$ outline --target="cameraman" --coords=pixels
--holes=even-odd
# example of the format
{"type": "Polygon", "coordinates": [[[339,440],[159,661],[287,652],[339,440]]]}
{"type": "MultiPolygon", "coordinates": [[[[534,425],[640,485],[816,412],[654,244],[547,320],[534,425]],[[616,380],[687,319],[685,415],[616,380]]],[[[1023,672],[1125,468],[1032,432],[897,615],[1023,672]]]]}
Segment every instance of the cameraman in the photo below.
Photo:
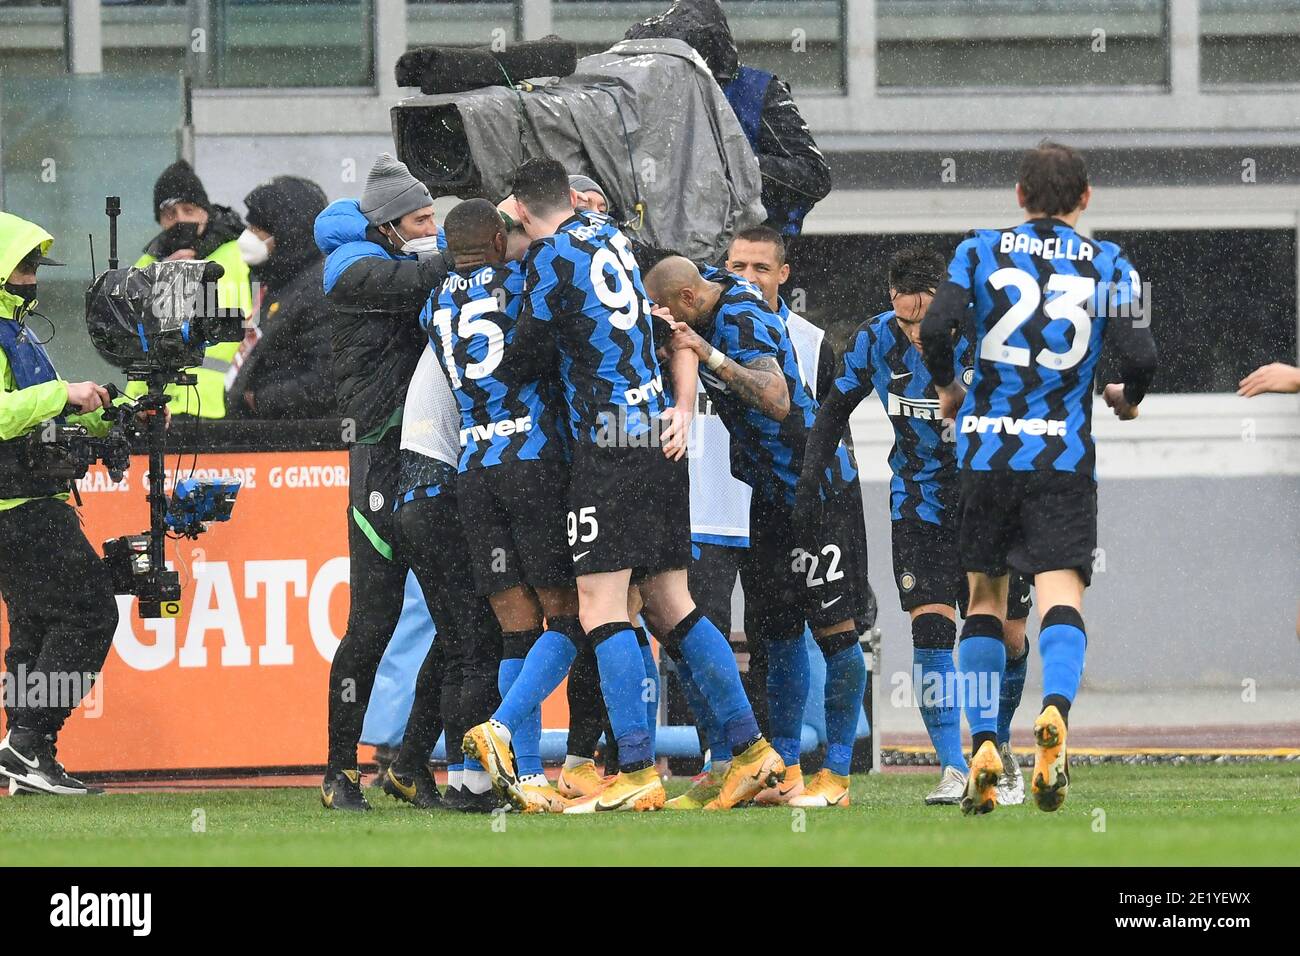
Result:
{"type": "MultiPolygon", "coordinates": [[[[356,764],[356,750],[375,674],[401,612],[408,564],[395,534],[393,510],[399,492],[401,427],[408,386],[428,342],[418,317],[431,292],[449,273],[429,191],[396,158],[381,153],[368,177],[360,200],[337,200],[316,219],[315,238],[325,256],[324,287],[329,304],[335,387],[339,414],[356,432],[349,456],[350,477],[348,530],[351,600],[346,632],[334,656],[329,681],[329,753],[321,800],[329,810],[368,810],[356,764]]],[[[419,682],[413,714],[433,711],[425,695],[436,692],[434,681],[419,682]]]]}
{"type": "MultiPolygon", "coordinates": [[[[44,695],[27,694],[30,703],[6,708],[8,734],[0,742],[0,784],[8,784],[10,793],[31,791],[74,796],[101,792],[68,775],[56,758],[56,738],[66,719],[90,689],[106,658],[119,618],[109,572],[81,529],[77,512],[68,505],[69,481],[43,476],[28,469],[25,437],[53,418],[83,426],[93,435],[105,435],[109,427],[100,410],[110,403],[107,390],[92,382],[68,383],[59,379],[44,348],[24,323],[36,306],[36,272],[40,265],[62,265],[44,256],[54,240],[43,229],[14,215],[0,212],[0,463],[0,594],[7,607],[9,630],[5,659],[6,681],[47,688],[44,695]],[[63,692],[77,699],[55,699],[63,692]]],[[[15,686],[5,696],[22,700],[15,686]]]]}
{"type": "MultiPolygon", "coordinates": [[[[193,259],[215,262],[225,271],[216,284],[216,305],[223,309],[239,308],[246,316],[253,312],[248,266],[241,255],[238,241],[245,225],[233,208],[211,202],[200,179],[189,164],[179,159],[161,173],[154,184],[153,203],[155,217],[162,230],[150,242],[134,266],[141,269],[158,260],[193,259]]],[[[195,386],[170,385],[164,390],[171,398],[170,409],[176,414],[217,420],[226,416],[226,376],[241,345],[237,342],[220,342],[207,347],[202,365],[187,370],[197,378],[195,386]]],[[[126,392],[133,397],[144,393],[144,385],[129,382],[126,392]]]]}

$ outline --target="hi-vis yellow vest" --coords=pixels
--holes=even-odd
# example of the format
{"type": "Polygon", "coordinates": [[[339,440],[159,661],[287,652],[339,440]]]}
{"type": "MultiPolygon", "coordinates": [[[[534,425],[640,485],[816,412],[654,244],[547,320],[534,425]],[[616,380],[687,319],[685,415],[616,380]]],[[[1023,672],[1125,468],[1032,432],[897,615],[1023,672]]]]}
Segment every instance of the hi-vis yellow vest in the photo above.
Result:
{"type": "MultiPolygon", "coordinates": [[[[169,407],[174,415],[190,415],[208,419],[225,418],[225,384],[226,374],[240,346],[239,342],[215,344],[206,350],[203,365],[185,370],[197,376],[197,386],[168,386],[165,391],[172,397],[169,407]]],[[[220,245],[207,259],[222,265],[225,271],[217,286],[217,305],[223,308],[239,307],[247,317],[252,311],[249,271],[240,254],[235,240],[220,245]]],[[[144,383],[130,382],[126,391],[132,397],[145,393],[144,383]]],[[[145,254],[134,265],[142,269],[154,261],[154,257],[145,254]]]]}

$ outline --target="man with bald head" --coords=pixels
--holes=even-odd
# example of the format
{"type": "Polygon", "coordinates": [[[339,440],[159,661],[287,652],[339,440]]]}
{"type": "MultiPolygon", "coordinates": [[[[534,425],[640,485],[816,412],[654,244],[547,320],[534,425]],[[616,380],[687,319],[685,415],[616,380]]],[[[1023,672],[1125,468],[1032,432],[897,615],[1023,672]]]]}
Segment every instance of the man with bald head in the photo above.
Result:
{"type": "Polygon", "coordinates": [[[827,495],[820,515],[805,528],[792,521],[795,493],[809,433],[819,406],[800,369],[786,325],[753,284],[732,273],[706,267],[703,275],[691,261],[676,255],[657,263],[646,276],[646,290],[658,307],[653,311],[671,327],[670,349],[689,349],[699,357],[701,381],[732,439],[732,473],[751,487],[750,546],[740,565],[746,600],[746,628],[768,646],[768,729],[787,769],[786,784],[797,788],[800,733],[809,686],[809,665],[804,640],[805,623],[825,656],[828,753],[825,768],[787,801],[793,806],[846,806],[849,801],[849,769],[867,673],[858,642],[856,619],[866,615],[865,554],[854,501],[858,474],[850,452],[841,441],[826,474],[827,495]]]}
{"type": "MultiPolygon", "coordinates": [[[[514,339],[524,285],[518,259],[528,244],[511,243],[502,211],[484,199],[471,199],[453,208],[444,221],[447,244],[456,264],[421,316],[450,381],[460,412],[460,453],[455,490],[462,524],[466,530],[475,591],[489,601],[501,627],[502,649],[496,683],[502,696],[514,685],[530,646],[559,632],[571,641],[580,636],[573,571],[566,540],[567,511],[560,490],[568,486],[568,468],[553,377],[521,382],[502,374],[500,367],[505,349],[514,339]]],[[[543,774],[540,753],[541,714],[536,706],[495,716],[511,728],[522,792],[533,808],[559,810],[561,801],[543,774]]],[[[496,806],[485,768],[471,759],[465,764],[466,799],[480,809],[496,806]]],[[[487,720],[492,709],[477,701],[473,717],[447,734],[451,753],[471,728],[487,720]]]]}
{"type": "MultiPolygon", "coordinates": [[[[675,402],[673,394],[694,395],[695,357],[680,351],[663,367],[657,354],[654,325],[640,267],[626,236],[607,215],[574,211],[572,189],[562,164],[541,157],[528,160],[516,172],[514,188],[523,227],[533,240],[524,263],[525,289],[516,332],[503,363],[522,382],[556,370],[556,363],[535,361],[549,344],[554,347],[568,412],[573,451],[568,496],[568,540],[577,581],[581,627],[594,649],[613,737],[619,750],[619,773],[604,791],[564,808],[566,813],[654,810],[667,800],[654,764],[655,752],[644,696],[645,664],[628,611],[629,587],[636,583],[644,601],[643,618],[664,646],[686,658],[723,726],[733,759],[714,803],[718,809],[731,809],[784,778],[785,766],[760,731],[741,683],[729,642],[690,597],[686,570],[690,560],[689,482],[684,456],[692,404],[675,402]]],[[[502,707],[512,704],[533,683],[534,706],[557,684],[577,655],[577,642],[538,640],[502,707]]],[[[501,716],[472,729],[467,742],[515,805],[521,804],[510,750],[514,730],[501,716]]]]}

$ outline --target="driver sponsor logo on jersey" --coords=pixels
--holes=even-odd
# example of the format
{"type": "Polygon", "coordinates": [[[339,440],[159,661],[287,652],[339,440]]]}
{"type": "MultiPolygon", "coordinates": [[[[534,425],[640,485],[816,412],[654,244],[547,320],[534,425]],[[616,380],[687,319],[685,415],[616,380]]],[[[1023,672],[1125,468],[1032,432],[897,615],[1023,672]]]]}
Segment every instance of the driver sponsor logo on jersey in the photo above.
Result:
{"type": "Polygon", "coordinates": [[[533,424],[531,416],[523,416],[518,418],[493,421],[485,424],[476,424],[460,430],[460,444],[465,447],[471,437],[477,442],[486,442],[497,436],[504,437],[531,431],[533,424]]]}
{"type": "Polygon", "coordinates": [[[661,376],[657,376],[645,385],[625,390],[624,397],[627,405],[638,405],[646,403],[652,398],[663,393],[664,388],[661,376]]]}
{"type": "Polygon", "coordinates": [[[1066,422],[1061,420],[1029,419],[1012,418],[1007,416],[995,417],[967,415],[962,418],[961,433],[966,434],[974,432],[999,434],[1062,437],[1066,436],[1066,422]]]}

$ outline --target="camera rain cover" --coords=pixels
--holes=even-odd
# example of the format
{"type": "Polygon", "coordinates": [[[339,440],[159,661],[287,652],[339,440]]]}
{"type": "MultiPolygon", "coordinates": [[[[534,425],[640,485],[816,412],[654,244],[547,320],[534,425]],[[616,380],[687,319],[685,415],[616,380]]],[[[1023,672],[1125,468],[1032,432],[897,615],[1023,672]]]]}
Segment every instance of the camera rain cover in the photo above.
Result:
{"type": "Polygon", "coordinates": [[[510,194],[518,165],[533,155],[559,159],[570,173],[591,174],[622,218],[636,219],[636,202],[644,204],[644,218],[635,224],[633,235],[643,242],[701,260],[716,261],[724,255],[733,234],[765,220],[759,164],[734,113],[701,56],[683,40],[672,38],[625,39],[606,51],[581,58],[573,75],[525,90],[498,86],[461,93],[410,96],[391,109],[397,154],[434,194],[482,195],[495,202],[510,194]],[[464,169],[467,156],[474,170],[464,169]]]}
{"type": "Polygon", "coordinates": [[[191,326],[211,309],[206,309],[208,297],[215,294],[214,282],[225,272],[220,265],[202,260],[157,261],[142,269],[131,267],[108,270],[98,276],[86,294],[86,318],[89,337],[100,355],[119,368],[144,365],[166,368],[198,364],[202,360],[204,340],[191,326]]]}

